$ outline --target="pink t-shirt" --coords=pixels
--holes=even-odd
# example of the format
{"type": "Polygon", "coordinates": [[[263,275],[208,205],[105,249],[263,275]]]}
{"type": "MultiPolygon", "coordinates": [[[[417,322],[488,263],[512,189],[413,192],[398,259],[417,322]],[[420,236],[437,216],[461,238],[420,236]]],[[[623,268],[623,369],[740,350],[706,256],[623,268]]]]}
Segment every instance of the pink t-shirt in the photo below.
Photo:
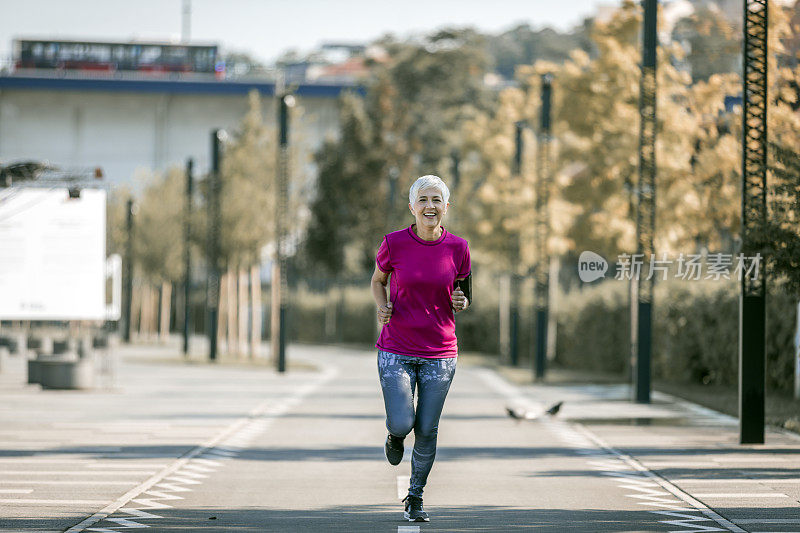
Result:
{"type": "Polygon", "coordinates": [[[377,265],[384,273],[390,273],[390,300],[393,305],[393,312],[388,324],[383,325],[376,347],[395,354],[432,358],[448,358],[458,356],[454,314],[451,305],[451,296],[455,279],[465,278],[471,271],[470,255],[467,241],[444,230],[437,241],[426,241],[417,236],[412,227],[387,234],[383,239],[376,258],[377,265]]]}

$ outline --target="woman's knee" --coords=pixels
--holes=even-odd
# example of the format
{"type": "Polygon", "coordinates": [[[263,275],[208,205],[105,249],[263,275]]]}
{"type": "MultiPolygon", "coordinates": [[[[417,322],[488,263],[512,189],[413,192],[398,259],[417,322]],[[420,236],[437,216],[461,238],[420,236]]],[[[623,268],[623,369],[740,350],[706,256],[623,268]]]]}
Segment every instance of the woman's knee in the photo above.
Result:
{"type": "Polygon", "coordinates": [[[410,433],[414,427],[414,421],[413,417],[402,417],[399,416],[395,417],[388,417],[386,425],[389,432],[393,435],[400,437],[404,437],[410,433]]]}
{"type": "Polygon", "coordinates": [[[421,424],[423,425],[418,425],[414,428],[415,440],[427,440],[436,439],[438,432],[438,426],[434,425],[429,425],[421,424]]]}

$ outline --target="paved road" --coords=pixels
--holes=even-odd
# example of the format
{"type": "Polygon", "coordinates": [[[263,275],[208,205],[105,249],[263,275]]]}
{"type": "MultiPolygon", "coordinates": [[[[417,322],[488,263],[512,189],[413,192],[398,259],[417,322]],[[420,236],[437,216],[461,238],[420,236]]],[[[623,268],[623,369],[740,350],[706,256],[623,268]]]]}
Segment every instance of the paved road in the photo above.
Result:
{"type": "Polygon", "coordinates": [[[438,456],[425,493],[425,506],[432,518],[429,524],[404,523],[399,499],[406,491],[410,465],[407,458],[395,468],[383,459],[384,421],[373,353],[338,348],[290,346],[289,359],[313,364],[318,370],[299,370],[280,377],[268,368],[180,364],[173,350],[126,346],[113,389],[84,393],[47,391],[21,384],[21,366],[7,368],[0,376],[0,531],[122,531],[147,525],[153,531],[512,531],[522,529],[559,531],[800,531],[800,440],[786,434],[769,433],[766,447],[738,447],[735,420],[659,395],[650,407],[628,403],[626,386],[512,386],[491,370],[460,365],[441,421],[438,456]],[[508,404],[537,415],[547,404],[564,400],[560,415],[517,422],[504,415],[508,404]]]}

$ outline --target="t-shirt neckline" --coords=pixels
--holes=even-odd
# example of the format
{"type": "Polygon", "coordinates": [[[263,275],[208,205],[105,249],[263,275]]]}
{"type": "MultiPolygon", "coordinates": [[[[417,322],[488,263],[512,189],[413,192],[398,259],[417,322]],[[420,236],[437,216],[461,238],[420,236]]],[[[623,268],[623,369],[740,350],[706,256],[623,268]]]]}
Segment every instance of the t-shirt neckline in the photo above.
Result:
{"type": "Polygon", "coordinates": [[[413,229],[413,223],[407,229],[408,232],[413,239],[422,244],[430,246],[435,245],[441,243],[444,239],[447,233],[446,229],[442,226],[442,232],[441,237],[434,241],[428,241],[421,238],[417,235],[413,229]]]}

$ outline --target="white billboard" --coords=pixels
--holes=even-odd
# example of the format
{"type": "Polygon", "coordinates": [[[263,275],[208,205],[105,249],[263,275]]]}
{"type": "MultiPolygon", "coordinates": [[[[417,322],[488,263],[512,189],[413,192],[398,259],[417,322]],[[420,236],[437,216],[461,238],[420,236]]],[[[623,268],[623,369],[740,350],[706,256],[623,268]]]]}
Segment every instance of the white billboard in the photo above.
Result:
{"type": "Polygon", "coordinates": [[[105,320],[107,315],[105,291],[106,285],[106,192],[98,189],[83,189],[78,198],[70,198],[67,188],[13,188],[0,189],[0,320],[105,320]]]}

